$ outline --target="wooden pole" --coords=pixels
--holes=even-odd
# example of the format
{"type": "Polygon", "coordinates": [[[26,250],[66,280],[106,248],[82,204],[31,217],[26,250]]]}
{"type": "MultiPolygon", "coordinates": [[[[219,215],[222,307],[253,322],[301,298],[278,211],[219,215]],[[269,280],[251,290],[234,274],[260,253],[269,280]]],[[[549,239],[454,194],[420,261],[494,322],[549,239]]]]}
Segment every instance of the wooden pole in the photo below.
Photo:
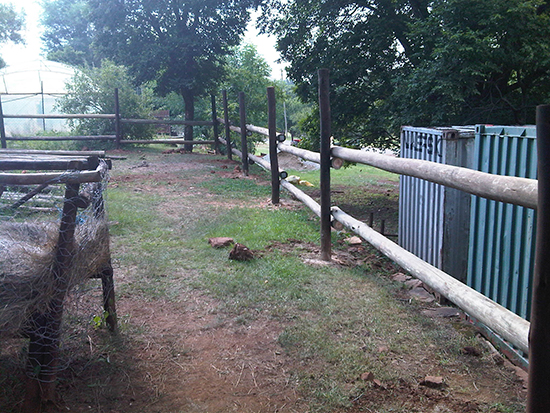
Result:
{"type": "Polygon", "coordinates": [[[269,150],[271,173],[271,186],[272,204],[279,204],[280,200],[280,190],[279,171],[277,149],[278,143],[276,125],[276,110],[275,87],[267,87],[268,111],[269,146],[269,150]]]}
{"type": "Polygon", "coordinates": [[[224,115],[224,123],[225,135],[226,145],[227,157],[230,161],[232,158],[232,153],[230,131],[230,126],[228,109],[227,92],[226,90],[222,90],[222,95],[224,115]]]}
{"type": "Polygon", "coordinates": [[[320,117],[320,185],[321,225],[321,259],[327,261],[331,261],[331,217],[330,178],[330,153],[331,119],[329,93],[330,88],[329,81],[329,69],[319,69],[318,74],[319,86],[318,86],[320,117]]]}
{"type": "Polygon", "coordinates": [[[320,164],[320,155],[319,153],[291,146],[285,143],[279,143],[278,148],[283,152],[289,153],[309,161],[320,164]]]}
{"type": "Polygon", "coordinates": [[[120,113],[119,96],[119,92],[118,88],[115,88],[114,94],[115,102],[115,126],[116,144],[116,148],[120,150],[120,143],[122,139],[121,118],[120,113]]]}
{"type": "MultiPolygon", "coordinates": [[[[45,114],[45,107],[44,90],[43,81],[41,81],[41,110],[42,114],[45,114]]],[[[44,117],[42,120],[43,131],[46,131],[46,120],[44,117]]]]}
{"type": "Polygon", "coordinates": [[[550,105],[539,105],[537,109],[536,119],[537,125],[538,190],[537,230],[536,243],[535,264],[534,268],[530,335],[529,336],[529,372],[527,406],[527,413],[545,413],[550,412],[550,285],[550,264],[548,257],[550,250],[550,115],[550,105]]]}
{"type": "Polygon", "coordinates": [[[2,106],[1,95],[0,96],[0,134],[1,148],[6,150],[7,146],[6,135],[4,122],[4,118],[2,106]]]}
{"type": "Polygon", "coordinates": [[[246,115],[245,102],[245,96],[244,92],[239,92],[239,110],[240,116],[241,138],[241,142],[242,164],[242,171],[245,176],[249,176],[248,150],[247,143],[246,115]]]}
{"type": "Polygon", "coordinates": [[[214,94],[211,94],[212,119],[213,125],[213,134],[215,143],[214,144],[214,150],[216,154],[220,154],[219,147],[219,143],[218,136],[219,138],[219,133],[218,129],[219,123],[217,119],[216,100],[214,94]]]}
{"type": "Polygon", "coordinates": [[[28,369],[29,378],[27,382],[26,394],[23,408],[23,412],[36,412],[42,402],[55,401],[55,391],[58,363],[59,341],[60,328],[63,312],[63,304],[69,281],[68,277],[72,259],[74,254],[74,237],[76,222],[79,184],[68,184],[65,193],[65,199],[59,232],[59,237],[56,250],[55,259],[52,270],[52,283],[54,287],[54,292],[46,312],[34,314],[32,318],[29,334],[28,369]]]}

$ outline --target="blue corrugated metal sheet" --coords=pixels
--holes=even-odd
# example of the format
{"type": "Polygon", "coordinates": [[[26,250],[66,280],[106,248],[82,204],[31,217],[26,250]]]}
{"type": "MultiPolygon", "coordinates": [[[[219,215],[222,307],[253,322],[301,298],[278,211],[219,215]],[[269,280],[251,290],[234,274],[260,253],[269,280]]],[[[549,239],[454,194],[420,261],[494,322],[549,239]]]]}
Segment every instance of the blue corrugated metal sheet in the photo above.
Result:
{"type": "MultiPolygon", "coordinates": [[[[429,263],[439,268],[441,267],[441,251],[443,240],[443,232],[440,227],[443,222],[443,186],[416,178],[402,175],[400,179],[399,218],[399,244],[406,249],[429,263]]],[[[401,134],[401,157],[426,160],[445,164],[445,157],[442,148],[442,141],[443,131],[435,129],[404,127],[401,134]]]]}
{"type": "MultiPolygon", "coordinates": [[[[471,206],[470,234],[467,284],[473,288],[524,318],[529,318],[530,307],[531,281],[534,262],[536,215],[534,210],[473,196],[471,206]]],[[[494,174],[531,178],[535,179],[537,166],[536,149],[536,127],[516,127],[488,126],[478,125],[476,131],[474,158],[474,169],[494,174]]]]}
{"type": "MultiPolygon", "coordinates": [[[[400,179],[399,220],[399,244],[406,249],[429,263],[464,281],[466,277],[468,232],[469,228],[469,206],[470,198],[459,191],[420,179],[402,175],[400,179]],[[452,253],[462,255],[458,260],[452,253]],[[462,225],[466,221],[466,228],[462,225]]],[[[473,130],[459,130],[447,128],[429,128],[403,127],[401,133],[401,157],[424,160],[460,166],[468,166],[471,161],[468,155],[473,137],[473,130]]]]}

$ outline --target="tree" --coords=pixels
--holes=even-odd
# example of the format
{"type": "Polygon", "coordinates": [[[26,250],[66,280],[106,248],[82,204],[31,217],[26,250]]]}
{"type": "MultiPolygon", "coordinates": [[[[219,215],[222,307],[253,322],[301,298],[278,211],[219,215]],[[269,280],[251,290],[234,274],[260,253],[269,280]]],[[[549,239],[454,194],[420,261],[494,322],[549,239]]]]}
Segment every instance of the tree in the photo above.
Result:
{"type": "MultiPolygon", "coordinates": [[[[245,30],[249,17],[248,9],[254,5],[255,0],[190,0],[186,1],[166,0],[88,0],[91,8],[90,18],[95,27],[94,46],[100,56],[110,56],[118,62],[127,65],[138,82],[155,80],[158,93],[165,94],[176,92],[182,96],[185,106],[185,118],[193,121],[195,98],[214,88],[224,75],[223,59],[240,40],[245,30]]],[[[192,140],[192,127],[185,127],[185,139],[192,140]]]]}
{"type": "Polygon", "coordinates": [[[101,62],[94,52],[92,45],[94,34],[94,26],[89,19],[90,9],[87,0],[45,0],[41,3],[43,11],[41,18],[41,23],[44,28],[44,32],[42,36],[43,46],[49,60],[60,62],[75,66],[99,66],[101,62]]]}
{"type": "Polygon", "coordinates": [[[317,69],[323,67],[331,69],[331,99],[335,139],[340,143],[352,146],[376,145],[383,146],[393,143],[402,123],[423,126],[482,122],[522,123],[532,121],[533,106],[550,98],[548,79],[550,72],[550,27],[547,0],[368,0],[364,1],[342,0],[265,0],[265,10],[271,10],[261,21],[263,29],[276,35],[283,58],[291,63],[287,74],[296,84],[299,95],[306,101],[316,102],[317,69]]]}
{"type": "MultiPolygon", "coordinates": [[[[114,97],[114,91],[117,87],[119,91],[120,112],[122,117],[129,118],[149,118],[153,109],[152,104],[152,87],[144,85],[137,90],[134,85],[135,81],[129,74],[126,67],[114,64],[111,60],[104,60],[100,67],[82,69],[77,71],[72,79],[66,85],[67,93],[59,99],[58,107],[62,113],[77,114],[88,113],[107,114],[114,113],[115,102],[114,97]]],[[[71,125],[76,135],[111,135],[115,133],[113,120],[93,119],[78,119],[71,121],[71,125]]],[[[124,133],[135,138],[144,139],[152,137],[155,130],[152,126],[130,125],[125,125],[124,133]]]]}
{"type": "MultiPolygon", "coordinates": [[[[12,4],[0,4],[0,44],[9,42],[16,43],[24,43],[21,33],[24,27],[25,16],[23,12],[17,12],[12,4]]],[[[3,59],[0,56],[0,69],[6,65],[3,59]]]]}
{"type": "Polygon", "coordinates": [[[269,78],[271,70],[268,64],[262,56],[258,54],[256,47],[250,44],[245,44],[234,48],[232,52],[226,59],[225,65],[227,74],[225,80],[221,85],[221,89],[226,89],[228,95],[230,115],[232,119],[239,119],[238,95],[241,91],[245,93],[246,104],[247,122],[251,124],[263,126],[267,124],[267,100],[266,93],[267,87],[273,83],[269,78]]]}

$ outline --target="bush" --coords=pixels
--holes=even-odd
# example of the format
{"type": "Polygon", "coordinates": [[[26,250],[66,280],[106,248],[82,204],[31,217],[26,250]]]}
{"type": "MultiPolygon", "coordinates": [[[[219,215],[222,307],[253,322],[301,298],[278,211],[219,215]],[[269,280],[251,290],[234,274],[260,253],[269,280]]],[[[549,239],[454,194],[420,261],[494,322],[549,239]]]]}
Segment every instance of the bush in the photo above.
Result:
{"type": "MultiPolygon", "coordinates": [[[[56,108],[63,113],[72,114],[112,114],[115,110],[114,90],[118,88],[121,117],[126,118],[150,118],[153,110],[152,102],[153,92],[151,85],[143,85],[137,89],[133,84],[133,80],[125,66],[117,65],[108,60],[103,60],[101,66],[97,68],[87,68],[79,70],[71,80],[66,84],[67,94],[60,99],[56,108]]],[[[74,135],[115,135],[115,121],[102,119],[76,119],[68,121],[74,135]]],[[[123,130],[124,136],[140,139],[151,139],[155,133],[155,127],[150,125],[124,125],[123,130]]]]}

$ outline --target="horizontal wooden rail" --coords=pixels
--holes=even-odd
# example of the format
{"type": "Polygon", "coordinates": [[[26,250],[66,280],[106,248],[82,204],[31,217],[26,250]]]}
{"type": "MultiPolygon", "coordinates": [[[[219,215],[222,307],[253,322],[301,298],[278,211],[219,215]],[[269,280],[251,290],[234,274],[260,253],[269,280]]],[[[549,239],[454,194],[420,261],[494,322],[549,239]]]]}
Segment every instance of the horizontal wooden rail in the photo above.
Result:
{"type": "Polygon", "coordinates": [[[252,132],[260,134],[268,137],[269,135],[269,130],[266,128],[256,126],[249,124],[247,124],[246,127],[247,130],[252,132]]]}
{"type": "Polygon", "coordinates": [[[367,225],[345,213],[337,207],[332,207],[332,216],[340,223],[359,235],[393,261],[434,290],[441,294],[469,314],[477,319],[523,351],[528,352],[528,347],[529,322],[440,270],[424,261],[374,230],[367,225]]]}
{"type": "Polygon", "coordinates": [[[294,197],[304,203],[308,207],[319,217],[321,216],[321,208],[319,204],[312,198],[297,188],[289,182],[285,180],[280,181],[281,186],[291,193],[294,197]]]}
{"type": "Polygon", "coordinates": [[[287,144],[279,143],[278,148],[280,151],[292,154],[306,160],[320,164],[320,153],[294,147],[287,144]]]}
{"type": "Polygon", "coordinates": [[[116,140],[116,135],[95,135],[93,136],[42,136],[20,137],[6,137],[5,139],[8,141],[54,141],[77,140],[86,140],[90,141],[95,140],[116,140]]]}
{"type": "MultiPolygon", "coordinates": [[[[268,137],[269,136],[269,132],[267,128],[260,127],[250,124],[246,124],[246,130],[252,132],[257,133],[268,137]]],[[[230,130],[239,133],[241,133],[241,128],[233,125],[230,125],[230,130]]],[[[218,122],[225,125],[225,120],[222,118],[217,118],[218,122]]]]}
{"type": "Polygon", "coordinates": [[[10,115],[4,114],[3,117],[7,119],[9,118],[14,119],[115,119],[115,114],[30,114],[10,115]]]}
{"type": "Polygon", "coordinates": [[[332,147],[333,156],[349,161],[367,164],[387,171],[423,179],[467,192],[471,194],[494,200],[522,206],[533,209],[537,209],[538,181],[533,179],[496,175],[465,168],[416,159],[400,158],[369,152],[339,147],[332,147]]]}
{"type": "Polygon", "coordinates": [[[84,151],[50,150],[41,150],[19,149],[0,149],[0,154],[18,154],[41,155],[57,155],[96,156],[102,158],[106,157],[105,151],[84,151]]]}
{"type": "Polygon", "coordinates": [[[45,173],[29,173],[25,174],[17,173],[0,173],[0,184],[7,185],[23,185],[48,184],[76,184],[88,182],[100,182],[107,168],[107,164],[102,164],[93,171],[77,171],[45,173]]]}
{"type": "Polygon", "coordinates": [[[177,120],[145,119],[133,119],[121,118],[120,122],[124,124],[146,124],[169,125],[177,125],[200,126],[212,126],[214,125],[212,121],[193,121],[181,120],[177,120]]]}
{"type": "Polygon", "coordinates": [[[183,139],[152,139],[148,140],[121,140],[119,144],[187,144],[191,145],[210,144],[210,145],[215,144],[215,140],[196,140],[190,141],[183,139]]]}

